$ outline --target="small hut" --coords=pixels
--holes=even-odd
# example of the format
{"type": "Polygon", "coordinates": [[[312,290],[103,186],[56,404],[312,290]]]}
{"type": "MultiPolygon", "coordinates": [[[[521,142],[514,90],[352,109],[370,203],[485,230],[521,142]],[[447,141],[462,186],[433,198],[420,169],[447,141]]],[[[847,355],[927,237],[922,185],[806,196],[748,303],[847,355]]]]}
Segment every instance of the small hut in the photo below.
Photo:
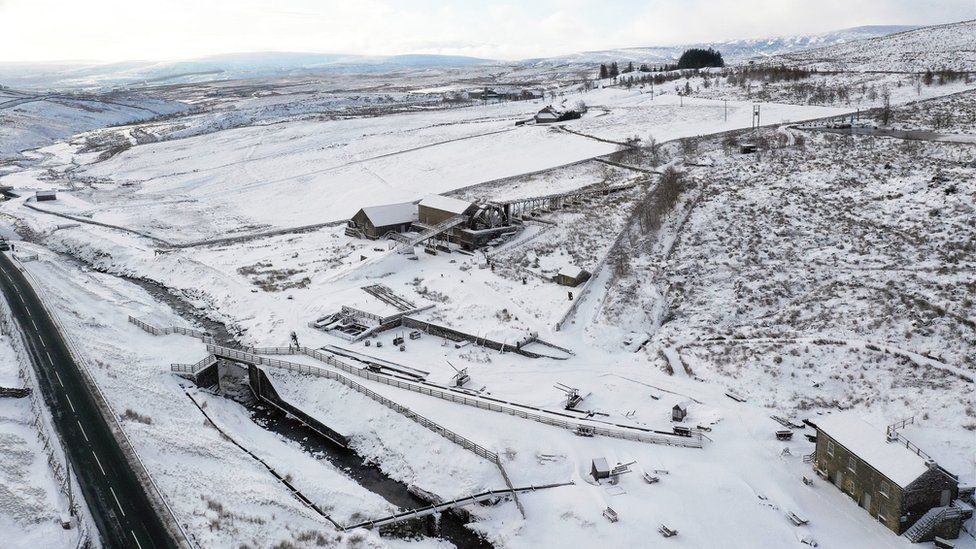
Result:
{"type": "Polygon", "coordinates": [[[688,414],[688,410],[691,405],[691,400],[685,400],[675,405],[672,409],[672,420],[676,422],[682,422],[686,418],[688,414]]]}
{"type": "Polygon", "coordinates": [[[35,201],[52,201],[57,199],[56,191],[52,190],[38,190],[35,194],[35,201]]]}
{"type": "Polygon", "coordinates": [[[598,480],[610,477],[611,470],[606,459],[602,457],[593,459],[591,465],[591,474],[595,480],[598,480]]]}
{"type": "Polygon", "coordinates": [[[578,286],[590,278],[591,273],[579,267],[568,265],[559,271],[555,278],[555,282],[561,285],[573,287],[578,286]]]}

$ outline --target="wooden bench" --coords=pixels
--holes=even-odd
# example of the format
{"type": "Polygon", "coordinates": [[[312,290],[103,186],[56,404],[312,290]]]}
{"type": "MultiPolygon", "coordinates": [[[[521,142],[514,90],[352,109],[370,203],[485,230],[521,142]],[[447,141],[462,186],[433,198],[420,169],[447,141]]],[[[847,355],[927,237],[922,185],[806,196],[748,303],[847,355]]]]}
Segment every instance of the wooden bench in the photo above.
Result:
{"type": "Polygon", "coordinates": [[[797,526],[802,526],[808,524],[809,520],[789,510],[786,514],[789,519],[797,526]]]}

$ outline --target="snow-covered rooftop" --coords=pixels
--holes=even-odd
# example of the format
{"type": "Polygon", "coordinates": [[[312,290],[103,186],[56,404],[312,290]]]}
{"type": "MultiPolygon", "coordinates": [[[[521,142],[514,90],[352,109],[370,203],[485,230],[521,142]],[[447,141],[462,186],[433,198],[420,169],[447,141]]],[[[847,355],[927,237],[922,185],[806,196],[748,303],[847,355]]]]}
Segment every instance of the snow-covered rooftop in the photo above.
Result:
{"type": "Polygon", "coordinates": [[[472,204],[471,202],[435,194],[426,196],[419,204],[422,206],[457,214],[463,214],[472,204]]]}
{"type": "Polygon", "coordinates": [[[374,226],[386,226],[411,222],[417,220],[417,207],[415,202],[404,202],[400,203],[372,206],[362,208],[362,210],[374,226]]]}
{"type": "Polygon", "coordinates": [[[559,275],[575,279],[580,277],[584,273],[584,269],[576,266],[571,265],[567,265],[559,271],[559,275]]]}
{"type": "Polygon", "coordinates": [[[928,470],[926,460],[903,445],[895,442],[888,442],[885,431],[876,427],[850,412],[836,413],[816,421],[816,425],[819,429],[901,487],[904,488],[928,470]]]}

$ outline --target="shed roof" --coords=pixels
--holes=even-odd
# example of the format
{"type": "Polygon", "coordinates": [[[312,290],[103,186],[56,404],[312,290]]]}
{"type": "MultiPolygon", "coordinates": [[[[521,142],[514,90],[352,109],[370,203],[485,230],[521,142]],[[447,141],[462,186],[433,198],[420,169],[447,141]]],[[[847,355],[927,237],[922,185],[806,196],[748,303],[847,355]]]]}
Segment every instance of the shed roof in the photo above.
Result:
{"type": "Polygon", "coordinates": [[[365,207],[360,210],[365,214],[372,224],[377,227],[394,225],[413,222],[417,219],[417,205],[413,202],[398,203],[365,207]]]}
{"type": "Polygon", "coordinates": [[[610,468],[606,458],[600,457],[592,460],[592,468],[599,472],[609,472],[610,468]]]}
{"type": "Polygon", "coordinates": [[[685,400],[680,402],[673,407],[674,408],[679,408],[682,410],[687,411],[690,407],[692,405],[692,401],[689,399],[690,400],[685,400]]]}
{"type": "Polygon", "coordinates": [[[576,279],[582,276],[585,270],[579,267],[571,265],[567,265],[560,270],[558,274],[565,277],[576,279]]]}
{"type": "Polygon", "coordinates": [[[888,442],[885,431],[872,425],[850,412],[836,413],[816,421],[817,428],[898,485],[904,489],[929,469],[925,459],[898,442],[888,442]]]}
{"type": "Polygon", "coordinates": [[[458,199],[441,195],[433,194],[424,198],[419,204],[421,206],[457,214],[463,214],[474,203],[458,199]]]}

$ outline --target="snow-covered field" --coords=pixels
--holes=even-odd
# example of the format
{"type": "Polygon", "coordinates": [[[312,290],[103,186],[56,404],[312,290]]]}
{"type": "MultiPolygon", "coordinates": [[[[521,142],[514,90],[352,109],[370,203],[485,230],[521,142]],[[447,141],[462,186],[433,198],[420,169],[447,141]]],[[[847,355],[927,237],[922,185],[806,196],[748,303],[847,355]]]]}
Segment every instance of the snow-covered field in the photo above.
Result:
{"type": "MultiPolygon", "coordinates": [[[[36,203],[28,191],[0,206],[28,241],[17,245],[39,257],[23,266],[38,280],[115,409],[135,412],[124,424],[152,475],[195,539],[204,547],[339,545],[443,547],[447,542],[429,537],[413,542],[361,532],[344,533],[299,502],[265,468],[211,426],[189,396],[234,440],[269,463],[340,524],[393,513],[394,507],[341,469],[252,420],[245,407],[172,376],[169,363],[194,363],[207,353],[200,341],[176,335],[152,337],[125,321],[129,314],[162,326],[194,324],[124,277],[150,279],[200,315],[224,324],[243,346],[283,346],[292,334],[311,349],[333,344],[429,372],[429,382],[448,386],[458,367],[471,374],[466,389],[512,403],[622,426],[670,431],[672,406],[692,399],[688,424],[708,429],[702,450],[575,435],[573,431],[356,378],[363,386],[497,453],[516,486],[574,482],[524,495],[525,520],[510,501],[471,508],[474,529],[499,548],[677,545],[684,547],[788,547],[815,541],[824,547],[909,547],[830,484],[816,477],[803,457],[814,450],[799,431],[792,441],[777,441],[772,414],[799,420],[851,408],[880,427],[912,415],[918,420],[905,434],[969,484],[976,482],[974,302],[976,262],[976,150],[971,146],[806,132],[781,125],[876,107],[887,86],[897,127],[971,133],[971,81],[918,87],[905,75],[817,74],[809,82],[853,90],[853,96],[822,101],[780,82],[761,88],[762,132],[721,133],[749,128],[758,89],[691,77],[691,96],[676,96],[685,79],[651,90],[610,86],[581,94],[567,88],[553,103],[585,101],[590,109],[581,119],[555,125],[514,126],[545,104],[537,101],[441,108],[426,95],[453,83],[440,77],[398,81],[391,91],[335,92],[316,80],[179,86],[168,92],[198,107],[193,114],[86,133],[30,153],[24,167],[0,179],[18,190],[58,189],[58,201],[36,203]],[[533,216],[507,239],[473,255],[454,250],[410,257],[387,253],[391,243],[348,237],[340,226],[180,248],[165,245],[343,220],[362,207],[446,193],[477,201],[527,198],[603,184],[637,186],[533,216]],[[350,305],[384,316],[395,311],[361,289],[378,283],[419,306],[434,305],[415,317],[509,345],[532,335],[572,351],[568,359],[534,358],[475,345],[459,346],[428,333],[398,349],[388,331],[364,346],[309,327],[310,322],[350,305]],[[636,462],[618,485],[596,484],[589,475],[591,460],[603,456],[612,464],[636,462]],[[568,289],[551,279],[567,265],[594,271],[587,285],[568,289]],[[557,382],[581,389],[583,412],[565,412],[557,382]],[[656,149],[622,153],[620,142],[636,137],[656,149]],[[740,155],[735,141],[756,140],[761,154],[740,155]],[[661,524],[680,531],[676,539],[658,537],[661,524]],[[790,511],[811,521],[796,528],[785,515],[790,511]],[[619,523],[603,518],[607,506],[619,513],[619,523]],[[744,396],[744,403],[725,396],[729,388],[744,396]]],[[[269,375],[285,399],[351,439],[351,447],[390,477],[448,499],[505,486],[496,466],[341,383],[269,368],[269,375]]],[[[327,367],[304,355],[287,359],[327,367]]],[[[975,545],[965,533],[958,547],[975,545]]]]}
{"type": "MultiPolygon", "coordinates": [[[[79,529],[64,530],[60,524],[60,516],[68,513],[68,502],[48,464],[48,457],[34,422],[31,399],[41,399],[38,393],[26,398],[0,398],[0,528],[5,533],[4,544],[13,547],[75,547],[79,539],[79,529]]],[[[18,373],[22,358],[14,351],[10,333],[4,333],[0,338],[0,386],[9,388],[25,386],[18,373]]]]}

